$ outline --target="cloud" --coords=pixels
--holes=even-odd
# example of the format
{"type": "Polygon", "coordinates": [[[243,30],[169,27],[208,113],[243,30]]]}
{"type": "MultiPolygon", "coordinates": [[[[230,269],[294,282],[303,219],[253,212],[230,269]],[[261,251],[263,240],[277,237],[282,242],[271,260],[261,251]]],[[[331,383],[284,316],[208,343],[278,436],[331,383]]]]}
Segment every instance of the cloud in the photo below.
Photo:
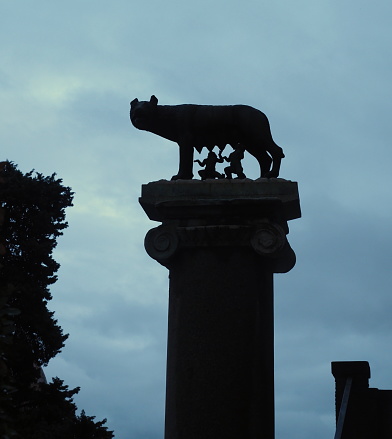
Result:
{"type": "MultiPolygon", "coordinates": [[[[168,271],[147,256],[142,245],[146,231],[157,224],[148,220],[138,202],[141,184],[175,175],[178,164],[178,145],[132,127],[128,119],[129,103],[134,97],[145,100],[155,93],[161,104],[250,104],[264,111],[270,119],[273,136],[287,154],[282,163],[282,177],[298,181],[303,217],[290,223],[289,240],[297,255],[297,266],[289,273],[275,276],[276,380],[277,438],[332,438],[334,427],[334,381],[329,369],[331,360],[368,360],[371,364],[374,387],[391,388],[390,369],[390,247],[390,126],[390,4],[358,2],[230,2],[135,2],[69,2],[63,5],[41,0],[31,5],[2,4],[2,64],[0,68],[0,116],[4,125],[0,134],[3,157],[15,161],[24,173],[33,168],[47,175],[56,172],[75,192],[75,206],[68,211],[69,226],[54,253],[61,266],[51,305],[62,328],[71,335],[62,353],[49,364],[48,376],[57,375],[71,386],[82,386],[77,405],[99,419],[106,417],[117,438],[136,437],[152,439],[163,436],[168,271]]],[[[252,178],[258,177],[256,162],[249,156],[245,162],[245,173],[252,178]]]]}

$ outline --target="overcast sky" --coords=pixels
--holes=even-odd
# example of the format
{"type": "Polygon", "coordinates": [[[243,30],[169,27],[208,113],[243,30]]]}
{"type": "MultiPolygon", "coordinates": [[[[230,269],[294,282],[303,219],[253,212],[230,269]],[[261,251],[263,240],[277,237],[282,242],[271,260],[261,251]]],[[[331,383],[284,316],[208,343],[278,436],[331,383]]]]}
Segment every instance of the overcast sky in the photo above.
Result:
{"type": "MultiPolygon", "coordinates": [[[[140,1],[118,0],[20,1],[0,0],[0,129],[1,158],[15,162],[24,173],[34,169],[48,176],[54,172],[75,192],[74,206],[67,211],[69,227],[59,241],[54,258],[61,264],[58,283],[51,289],[54,298],[50,305],[64,331],[71,334],[63,351],[46,369],[47,377],[58,376],[71,387],[82,386],[75,403],[89,415],[108,419],[107,426],[114,431],[117,439],[154,439],[163,438],[168,282],[168,271],[146,255],[143,245],[145,233],[156,224],[148,220],[138,201],[142,184],[172,176],[177,171],[178,149],[175,144],[133,127],[129,121],[129,102],[136,97],[146,101],[154,93],[162,104],[247,104],[263,110],[270,119],[274,139],[285,151],[280,177],[299,182],[303,218],[290,222],[289,242],[297,254],[297,264],[290,273],[275,275],[276,439],[332,439],[334,432],[334,381],[329,369],[331,360],[368,360],[372,371],[371,386],[392,390],[392,323],[391,264],[392,260],[391,147],[391,1],[337,0],[262,1],[257,0],[140,1]]],[[[247,159],[244,172],[251,178],[258,177],[255,159],[247,159]]]]}

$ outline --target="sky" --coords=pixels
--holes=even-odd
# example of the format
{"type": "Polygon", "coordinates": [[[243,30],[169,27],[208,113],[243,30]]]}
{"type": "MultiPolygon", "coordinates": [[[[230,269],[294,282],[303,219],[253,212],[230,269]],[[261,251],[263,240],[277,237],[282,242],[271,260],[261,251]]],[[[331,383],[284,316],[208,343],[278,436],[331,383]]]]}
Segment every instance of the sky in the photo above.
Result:
{"type": "MultiPolygon", "coordinates": [[[[275,141],[285,150],[280,177],[298,182],[303,218],[291,221],[288,239],[297,256],[297,264],[289,273],[275,275],[275,349],[276,439],[330,439],[334,433],[334,380],[329,369],[331,361],[369,360],[372,373],[371,386],[391,390],[392,293],[391,170],[391,25],[392,5],[390,1],[334,0],[265,1],[261,0],[166,0],[124,0],[14,1],[0,0],[0,130],[1,160],[12,160],[23,173],[33,169],[46,175],[56,174],[75,192],[74,205],[66,211],[69,227],[58,241],[54,257],[61,265],[58,282],[52,288],[53,299],[49,304],[65,333],[71,334],[63,350],[45,370],[48,379],[58,375],[69,387],[82,387],[74,402],[89,415],[106,420],[117,439],[156,439],[163,438],[168,287],[168,271],[146,255],[143,242],[147,230],[158,225],[148,219],[138,202],[142,184],[172,177],[178,170],[178,147],[174,143],[134,128],[129,121],[129,101],[157,96],[160,104],[248,104],[267,113],[275,141]]],[[[258,178],[256,161],[251,157],[245,159],[244,170],[249,178],[258,178]]]]}

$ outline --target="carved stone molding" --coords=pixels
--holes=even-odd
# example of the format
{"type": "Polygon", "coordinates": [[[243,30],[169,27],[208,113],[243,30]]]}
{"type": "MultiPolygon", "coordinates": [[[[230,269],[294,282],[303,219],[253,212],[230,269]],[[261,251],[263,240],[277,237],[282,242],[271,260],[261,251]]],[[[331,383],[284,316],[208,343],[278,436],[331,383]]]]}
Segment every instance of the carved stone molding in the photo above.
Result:
{"type": "Polygon", "coordinates": [[[162,225],[152,229],[147,234],[145,240],[145,248],[150,257],[165,265],[165,262],[174,256],[179,249],[187,248],[206,247],[248,247],[252,249],[261,256],[274,258],[278,256],[281,251],[285,246],[287,242],[285,233],[282,227],[266,220],[255,225],[229,225],[207,226],[194,226],[182,227],[171,224],[162,225]]]}
{"type": "Polygon", "coordinates": [[[172,257],[178,248],[179,240],[178,235],[174,227],[161,225],[148,231],[145,238],[145,247],[146,251],[150,257],[158,261],[158,262],[162,262],[172,257]]]}
{"type": "Polygon", "coordinates": [[[182,250],[196,248],[228,248],[248,247],[251,252],[255,252],[268,263],[269,269],[276,273],[288,272],[295,265],[295,255],[285,236],[289,233],[287,221],[301,216],[297,183],[280,179],[261,179],[257,181],[245,180],[228,180],[224,181],[216,180],[196,181],[192,180],[171,182],[165,181],[153,182],[143,186],[140,202],[150,219],[162,222],[162,225],[151,230],[146,234],[145,247],[149,256],[168,268],[182,250]]]}
{"type": "Polygon", "coordinates": [[[258,228],[253,234],[251,241],[251,245],[255,251],[259,254],[263,256],[276,256],[283,248],[285,244],[286,240],[286,235],[283,229],[279,225],[266,222],[258,227],[258,228]]]}

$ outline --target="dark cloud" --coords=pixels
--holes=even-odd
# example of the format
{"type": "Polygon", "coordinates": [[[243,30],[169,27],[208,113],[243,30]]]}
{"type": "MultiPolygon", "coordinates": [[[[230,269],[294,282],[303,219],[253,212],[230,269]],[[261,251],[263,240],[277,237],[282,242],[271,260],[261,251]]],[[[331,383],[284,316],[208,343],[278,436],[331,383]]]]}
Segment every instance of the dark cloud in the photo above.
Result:
{"type": "MultiPolygon", "coordinates": [[[[163,436],[168,271],[147,257],[142,246],[146,231],[157,224],[148,221],[138,202],[141,184],[173,176],[179,163],[177,145],[133,128],[128,119],[129,101],[136,97],[143,100],[155,93],[162,104],[250,104],[267,113],[275,140],[286,150],[281,176],[299,182],[303,218],[291,222],[289,240],[297,255],[297,266],[289,273],[275,276],[277,437],[297,439],[331,438],[334,431],[334,381],[329,369],[331,360],[370,360],[373,387],[392,388],[388,371],[392,365],[389,351],[391,328],[390,262],[391,243],[390,170],[392,155],[389,145],[390,131],[390,4],[358,2],[273,2],[214,2],[150,1],[83,4],[73,1],[63,5],[41,0],[30,6],[2,5],[0,88],[2,128],[0,136],[4,158],[15,161],[25,173],[33,168],[45,174],[56,172],[76,193],[74,207],[68,212],[70,227],[59,241],[56,257],[61,267],[51,307],[70,338],[61,355],[48,366],[47,375],[58,375],[72,386],[83,387],[76,403],[89,414],[107,419],[117,438],[136,437],[151,439],[163,436]]],[[[256,162],[248,156],[245,171],[252,178],[257,177],[256,162]]]]}

